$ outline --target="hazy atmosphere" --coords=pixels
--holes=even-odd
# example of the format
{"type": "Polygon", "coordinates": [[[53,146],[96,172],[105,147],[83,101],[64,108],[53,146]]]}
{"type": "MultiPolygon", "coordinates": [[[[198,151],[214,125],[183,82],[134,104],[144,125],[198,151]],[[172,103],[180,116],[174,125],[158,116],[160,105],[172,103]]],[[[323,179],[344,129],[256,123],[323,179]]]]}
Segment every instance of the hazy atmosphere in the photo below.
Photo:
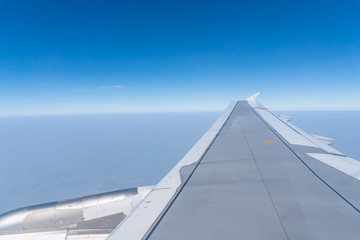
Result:
{"type": "MultiPolygon", "coordinates": [[[[0,157],[2,165],[0,169],[0,213],[16,208],[34,204],[67,199],[91,194],[133,187],[156,184],[186,153],[209,128],[220,115],[220,111],[210,113],[180,113],[84,115],[50,116],[0,117],[0,157]]],[[[311,133],[335,138],[335,148],[358,160],[360,159],[360,143],[359,139],[360,131],[358,124],[360,120],[360,111],[282,111],[277,113],[294,117],[292,123],[311,133]]]]}

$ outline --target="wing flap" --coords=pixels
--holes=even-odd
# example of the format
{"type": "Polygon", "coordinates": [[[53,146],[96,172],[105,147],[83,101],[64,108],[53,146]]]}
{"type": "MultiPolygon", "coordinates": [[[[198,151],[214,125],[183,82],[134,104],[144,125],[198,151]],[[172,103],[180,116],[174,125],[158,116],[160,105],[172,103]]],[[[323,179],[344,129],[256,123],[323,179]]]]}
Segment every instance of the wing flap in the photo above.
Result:
{"type": "Polygon", "coordinates": [[[330,166],[339,170],[344,173],[357,179],[360,180],[360,162],[351,158],[342,156],[332,155],[334,154],[314,153],[305,153],[308,155],[330,166]]]}

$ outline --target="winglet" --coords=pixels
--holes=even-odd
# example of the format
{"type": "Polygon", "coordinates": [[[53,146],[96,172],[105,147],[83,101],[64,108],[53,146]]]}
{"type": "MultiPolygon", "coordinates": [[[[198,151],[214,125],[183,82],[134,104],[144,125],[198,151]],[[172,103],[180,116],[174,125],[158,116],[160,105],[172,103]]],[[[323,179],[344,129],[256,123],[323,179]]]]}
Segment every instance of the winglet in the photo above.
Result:
{"type": "Polygon", "coordinates": [[[258,92],[254,94],[246,99],[246,100],[251,102],[256,103],[256,100],[257,98],[260,94],[260,92],[258,92]]]}
{"type": "Polygon", "coordinates": [[[249,104],[253,107],[258,107],[259,105],[256,100],[257,98],[260,94],[260,92],[258,92],[254,94],[246,99],[246,102],[247,100],[249,104]]]}

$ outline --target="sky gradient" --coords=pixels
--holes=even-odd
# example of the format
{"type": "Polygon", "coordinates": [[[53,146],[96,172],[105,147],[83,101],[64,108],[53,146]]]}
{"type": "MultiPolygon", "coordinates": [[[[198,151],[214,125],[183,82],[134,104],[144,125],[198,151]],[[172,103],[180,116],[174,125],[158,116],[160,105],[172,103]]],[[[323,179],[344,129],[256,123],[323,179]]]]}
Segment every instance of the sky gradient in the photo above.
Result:
{"type": "Polygon", "coordinates": [[[0,8],[0,116],[15,115],[24,115],[132,112],[205,111],[222,111],[233,99],[243,99],[258,91],[263,92],[260,101],[270,108],[299,109],[360,109],[360,1],[264,1],[9,1],[1,0],[0,8]]]}

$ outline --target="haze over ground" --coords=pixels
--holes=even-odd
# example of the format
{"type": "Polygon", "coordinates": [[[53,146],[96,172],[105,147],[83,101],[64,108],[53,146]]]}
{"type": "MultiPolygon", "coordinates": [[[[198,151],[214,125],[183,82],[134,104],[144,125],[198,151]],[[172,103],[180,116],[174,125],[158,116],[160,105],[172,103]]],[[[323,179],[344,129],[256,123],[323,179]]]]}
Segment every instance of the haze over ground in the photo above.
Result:
{"type": "MultiPolygon", "coordinates": [[[[10,117],[0,117],[0,159],[1,163],[0,174],[0,213],[16,208],[34,204],[67,199],[81,196],[126,188],[155,184],[177,163],[219,116],[220,112],[204,113],[112,114],[94,115],[40,116],[10,117]]],[[[294,117],[292,123],[311,133],[335,138],[334,147],[353,158],[360,160],[360,129],[358,125],[360,121],[360,111],[288,111],[279,113],[294,117]]]]}

